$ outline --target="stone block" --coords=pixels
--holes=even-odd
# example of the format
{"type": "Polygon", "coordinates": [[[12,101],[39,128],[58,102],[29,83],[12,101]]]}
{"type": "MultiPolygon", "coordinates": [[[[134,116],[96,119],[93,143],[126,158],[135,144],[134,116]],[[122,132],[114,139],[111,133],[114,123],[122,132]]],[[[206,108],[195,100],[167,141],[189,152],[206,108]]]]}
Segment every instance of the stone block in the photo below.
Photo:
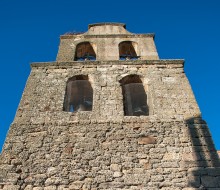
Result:
{"type": "Polygon", "coordinates": [[[113,177],[117,178],[122,176],[123,174],[124,173],[120,172],[117,171],[113,173],[113,177]]]}
{"type": "Polygon", "coordinates": [[[182,160],[187,161],[192,161],[199,160],[199,156],[200,155],[196,154],[196,152],[193,152],[189,153],[182,153],[181,158],[182,156],[182,160]]]}
{"type": "Polygon", "coordinates": [[[154,175],[156,176],[151,176],[151,181],[154,182],[160,182],[164,181],[164,177],[161,175],[154,175]]]}
{"type": "Polygon", "coordinates": [[[70,188],[65,185],[62,185],[58,186],[57,190],[70,190],[70,188]]]}
{"type": "Polygon", "coordinates": [[[70,190],[77,190],[81,189],[84,183],[83,181],[76,181],[72,183],[69,187],[70,190]]]}
{"type": "Polygon", "coordinates": [[[204,187],[208,188],[212,188],[219,187],[220,189],[220,177],[208,176],[202,176],[201,178],[201,182],[204,187]]]}
{"type": "Polygon", "coordinates": [[[149,144],[156,144],[156,138],[152,136],[146,136],[144,137],[140,137],[138,140],[138,144],[144,145],[149,144]]]}
{"type": "Polygon", "coordinates": [[[44,190],[44,188],[42,187],[33,187],[33,190],[44,190]]]}
{"type": "Polygon", "coordinates": [[[20,190],[20,186],[18,185],[4,185],[4,186],[3,190],[20,190]]]}
{"type": "Polygon", "coordinates": [[[165,153],[163,157],[163,160],[168,160],[166,161],[175,160],[179,160],[180,158],[179,153],[173,152],[169,152],[171,153],[165,153]]]}
{"type": "Polygon", "coordinates": [[[43,190],[56,190],[57,189],[56,186],[48,186],[43,188],[45,189],[43,190]]]}
{"type": "Polygon", "coordinates": [[[33,186],[31,185],[27,185],[24,190],[33,190],[33,186]]]}
{"type": "Polygon", "coordinates": [[[112,171],[116,171],[120,172],[122,167],[120,166],[122,165],[116,164],[111,164],[110,167],[111,172],[112,171]]]}

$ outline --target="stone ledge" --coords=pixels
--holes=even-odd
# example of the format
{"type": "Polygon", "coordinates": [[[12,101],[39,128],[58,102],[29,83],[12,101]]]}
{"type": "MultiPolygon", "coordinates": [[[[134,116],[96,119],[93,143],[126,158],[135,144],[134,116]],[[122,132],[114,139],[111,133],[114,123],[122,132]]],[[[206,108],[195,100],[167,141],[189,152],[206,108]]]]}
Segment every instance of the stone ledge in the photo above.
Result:
{"type": "Polygon", "coordinates": [[[89,28],[96,26],[109,25],[117,26],[121,26],[125,28],[126,28],[126,24],[122,23],[114,22],[100,22],[102,23],[97,23],[89,24],[89,28]]]}
{"type": "Polygon", "coordinates": [[[66,125],[77,124],[107,124],[105,123],[112,124],[120,124],[118,125],[125,124],[144,124],[161,123],[169,123],[178,122],[183,124],[186,125],[185,121],[182,119],[165,119],[153,118],[155,119],[147,118],[137,118],[123,119],[113,120],[95,119],[88,119],[80,120],[80,118],[70,118],[66,117],[61,119],[64,119],[60,121],[53,121],[55,120],[49,121],[42,121],[37,123],[29,121],[16,121],[11,124],[12,125],[26,125],[31,123],[33,125],[63,125],[68,124],[66,125]]]}
{"type": "Polygon", "coordinates": [[[184,59],[163,59],[159,60],[144,60],[126,61],[117,60],[103,61],[77,61],[59,62],[55,62],[57,61],[51,62],[37,62],[31,63],[31,68],[36,67],[41,67],[54,66],[60,68],[60,67],[79,66],[87,66],[112,65],[134,65],[132,66],[139,65],[156,65],[160,66],[165,65],[182,65],[179,67],[183,67],[184,65],[184,59]]]}
{"type": "Polygon", "coordinates": [[[65,35],[65,34],[60,36],[60,39],[68,39],[75,38],[77,36],[82,35],[85,39],[90,38],[120,38],[118,37],[125,38],[132,38],[147,37],[153,37],[154,39],[155,35],[154,33],[138,34],[112,34],[96,35],[88,35],[85,33],[81,33],[83,34],[69,34],[65,35]]]}

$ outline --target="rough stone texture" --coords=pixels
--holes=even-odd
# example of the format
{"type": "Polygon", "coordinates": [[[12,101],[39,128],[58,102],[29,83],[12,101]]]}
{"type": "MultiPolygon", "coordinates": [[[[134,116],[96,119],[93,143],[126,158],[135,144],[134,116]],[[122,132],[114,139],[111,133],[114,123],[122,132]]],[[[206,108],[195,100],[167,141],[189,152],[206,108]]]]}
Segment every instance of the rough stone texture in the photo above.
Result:
{"type": "MultiPolygon", "coordinates": [[[[210,189],[220,189],[220,167],[219,158],[216,151],[207,125],[200,116],[200,112],[192,91],[183,69],[183,60],[153,60],[119,61],[93,61],[78,62],[70,61],[66,62],[36,63],[32,64],[32,70],[27,82],[15,119],[10,128],[0,159],[0,190],[18,190],[22,189],[29,190],[93,190],[106,189],[117,190],[121,189],[126,190],[130,189],[143,190],[173,189],[177,190],[210,189]],[[125,75],[136,74],[140,76],[147,94],[150,116],[124,116],[122,90],[119,82],[125,75]],[[67,80],[76,75],[87,75],[93,89],[93,110],[73,113],[62,111],[67,80]]],[[[65,56],[59,51],[59,56],[65,56]]]]}
{"type": "Polygon", "coordinates": [[[134,42],[138,45],[134,47],[136,51],[138,56],[141,56],[140,59],[145,60],[155,60],[153,59],[159,60],[156,48],[154,42],[154,34],[135,34],[128,32],[123,24],[113,23],[106,23],[102,24],[94,24],[89,26],[88,32],[82,34],[72,35],[62,35],[60,39],[60,44],[59,51],[57,57],[57,61],[61,62],[72,61],[74,60],[76,45],[82,42],[90,42],[94,50],[97,55],[97,61],[110,60],[118,60],[119,58],[118,46],[120,42],[126,41],[130,41],[134,42]]]}

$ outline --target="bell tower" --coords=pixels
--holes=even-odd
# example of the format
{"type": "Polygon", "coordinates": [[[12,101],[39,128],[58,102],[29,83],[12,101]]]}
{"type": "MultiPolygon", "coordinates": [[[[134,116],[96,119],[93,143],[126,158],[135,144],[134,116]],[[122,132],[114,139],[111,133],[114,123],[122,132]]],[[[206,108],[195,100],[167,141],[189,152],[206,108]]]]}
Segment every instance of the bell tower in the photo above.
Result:
{"type": "Polygon", "coordinates": [[[97,23],[90,24],[87,33],[68,33],[60,36],[60,43],[56,61],[50,62],[32,63],[30,74],[15,117],[7,136],[0,159],[0,190],[78,190],[137,189],[135,190],[158,189],[166,190],[171,189],[181,190],[202,189],[220,189],[220,162],[207,125],[203,119],[188,80],[184,72],[184,59],[164,60],[159,58],[154,41],[154,34],[136,34],[128,32],[124,23],[97,23]]]}

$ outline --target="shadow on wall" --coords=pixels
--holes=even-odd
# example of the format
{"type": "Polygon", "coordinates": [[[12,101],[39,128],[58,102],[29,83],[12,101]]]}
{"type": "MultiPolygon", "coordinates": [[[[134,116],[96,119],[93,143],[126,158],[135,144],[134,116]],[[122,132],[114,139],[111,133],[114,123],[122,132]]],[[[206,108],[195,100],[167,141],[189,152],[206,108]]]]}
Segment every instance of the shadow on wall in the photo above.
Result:
{"type": "Polygon", "coordinates": [[[192,151],[193,161],[185,161],[184,163],[188,166],[189,170],[188,169],[189,186],[205,190],[208,189],[208,190],[213,188],[216,189],[220,189],[220,161],[208,127],[205,121],[200,118],[201,117],[197,118],[191,118],[186,120],[187,130],[189,137],[190,135],[193,150],[192,151]]]}

